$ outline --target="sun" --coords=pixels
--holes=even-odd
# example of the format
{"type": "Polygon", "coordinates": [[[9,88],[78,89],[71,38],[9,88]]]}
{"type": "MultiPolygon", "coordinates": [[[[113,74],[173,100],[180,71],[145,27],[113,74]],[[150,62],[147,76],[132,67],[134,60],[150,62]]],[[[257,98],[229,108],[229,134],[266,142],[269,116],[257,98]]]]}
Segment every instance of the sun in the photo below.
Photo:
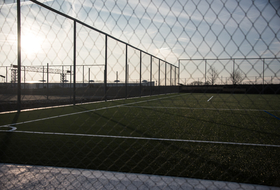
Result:
{"type": "Polygon", "coordinates": [[[36,54],[40,52],[42,48],[41,46],[42,44],[42,39],[39,37],[31,33],[27,33],[29,34],[22,35],[22,39],[21,43],[22,51],[28,55],[36,54]]]}

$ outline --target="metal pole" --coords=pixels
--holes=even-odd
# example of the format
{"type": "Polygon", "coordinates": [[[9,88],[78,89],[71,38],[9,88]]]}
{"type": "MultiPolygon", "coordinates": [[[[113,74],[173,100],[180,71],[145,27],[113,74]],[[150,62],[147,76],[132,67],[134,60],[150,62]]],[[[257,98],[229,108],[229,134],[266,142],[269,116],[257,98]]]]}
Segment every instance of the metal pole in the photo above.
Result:
{"type": "Polygon", "coordinates": [[[150,95],[152,95],[152,60],[153,58],[151,54],[150,59],[150,95]]]}
{"type": "MultiPolygon", "coordinates": [[[[43,76],[42,77],[43,87],[44,89],[44,65],[43,67],[43,74],[42,72],[43,76]]],[[[25,71],[25,67],[24,70],[25,71]]],[[[25,72],[24,73],[25,76],[25,72]]]]}
{"type": "Polygon", "coordinates": [[[166,87],[166,82],[167,72],[166,74],[167,70],[167,63],[165,61],[165,85],[166,87]]]}
{"type": "Polygon", "coordinates": [[[25,66],[23,66],[24,70],[24,88],[25,90],[26,80],[26,71],[25,66]]]}
{"type": "Polygon", "coordinates": [[[180,83],[180,60],[179,58],[178,65],[178,83],[180,83]]]}
{"type": "Polygon", "coordinates": [[[235,69],[235,59],[233,59],[233,66],[232,79],[233,85],[235,85],[235,74],[236,76],[235,69]]]}
{"type": "Polygon", "coordinates": [[[84,64],[83,66],[83,85],[84,83],[84,64]]]}
{"type": "Polygon", "coordinates": [[[48,100],[48,96],[49,82],[49,63],[47,63],[47,98],[48,100]]]}
{"type": "Polygon", "coordinates": [[[169,63],[170,71],[170,86],[172,86],[172,67],[169,63]]]}
{"type": "Polygon", "coordinates": [[[177,74],[176,70],[177,72],[175,65],[174,68],[175,71],[174,76],[175,74],[174,79],[174,83],[175,81],[174,86],[176,86],[176,79],[177,77],[176,78],[177,74]]]}
{"type": "Polygon", "coordinates": [[[6,65],[6,83],[8,83],[8,67],[6,65]]]}
{"type": "Polygon", "coordinates": [[[265,59],[263,59],[263,86],[264,84],[264,78],[265,66],[265,59]]]}
{"type": "MultiPolygon", "coordinates": [[[[207,67],[207,60],[205,60],[205,83],[203,84],[206,84],[206,79],[207,67]]],[[[210,69],[211,71],[211,67],[210,65],[210,69]]]]}
{"type": "MultiPolygon", "coordinates": [[[[75,105],[76,101],[76,21],[74,21],[74,25],[73,38],[74,47],[73,48],[73,105],[75,105]]],[[[71,72],[70,75],[71,77],[71,72]]]]}
{"type": "Polygon", "coordinates": [[[107,100],[107,63],[108,65],[107,60],[108,56],[107,53],[108,37],[109,36],[105,35],[105,61],[104,76],[104,98],[106,102],[107,100]]]}
{"type": "Polygon", "coordinates": [[[139,79],[140,79],[139,85],[140,89],[140,96],[141,98],[142,90],[142,51],[140,51],[140,75],[139,79]]]}
{"type": "Polygon", "coordinates": [[[17,111],[20,112],[21,110],[21,7],[20,0],[17,0],[17,52],[17,58],[18,66],[17,64],[18,70],[18,80],[17,97],[17,111]]]}
{"type": "Polygon", "coordinates": [[[88,70],[88,82],[90,85],[90,67],[88,70]]]}
{"type": "Polygon", "coordinates": [[[61,79],[60,80],[62,83],[63,89],[64,87],[64,69],[63,71],[64,68],[62,64],[62,68],[61,79]]]}
{"type": "Polygon", "coordinates": [[[160,60],[159,58],[159,62],[158,73],[158,86],[160,86],[160,60]]]}
{"type": "MultiPolygon", "coordinates": [[[[69,85],[70,89],[72,85],[72,75],[71,77],[72,73],[72,66],[70,64],[70,72],[69,76],[70,80],[70,87],[69,85]]],[[[68,71],[67,72],[68,74],[68,71]]]]}
{"type": "Polygon", "coordinates": [[[128,70],[128,64],[127,66],[128,62],[128,46],[126,43],[125,52],[125,98],[127,98],[127,88],[128,76],[128,72],[127,74],[128,70]]]}

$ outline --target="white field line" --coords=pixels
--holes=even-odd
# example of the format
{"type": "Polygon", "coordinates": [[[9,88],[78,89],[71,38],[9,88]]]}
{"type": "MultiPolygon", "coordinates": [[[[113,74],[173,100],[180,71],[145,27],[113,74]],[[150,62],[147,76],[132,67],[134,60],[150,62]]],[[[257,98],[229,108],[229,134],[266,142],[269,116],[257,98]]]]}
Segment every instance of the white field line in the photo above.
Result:
{"type": "MultiPolygon", "coordinates": [[[[280,148],[280,145],[263,144],[245,143],[228,142],[212,141],[193,140],[179,139],[170,139],[158,138],[140,137],[122,136],[104,135],[84,134],[64,133],[51,132],[47,132],[27,131],[21,131],[15,130],[17,131],[12,131],[18,133],[33,134],[52,135],[57,135],[76,136],[88,137],[107,138],[125,139],[144,140],[162,141],[179,142],[197,143],[216,144],[230,145],[249,146],[269,147],[273,147],[280,148]]],[[[4,132],[12,132],[7,130],[7,131],[4,132]]]]}
{"type": "MultiPolygon", "coordinates": [[[[63,105],[51,106],[35,108],[30,108],[21,110],[21,112],[35,111],[40,110],[55,108],[68,107],[73,106],[73,104],[67,104],[63,105]]],[[[76,105],[83,105],[92,104],[103,103],[106,101],[102,100],[100,101],[87,102],[79,103],[74,104],[76,105]]],[[[19,111],[16,110],[12,110],[14,111],[10,111],[0,112],[0,116],[2,114],[15,113],[19,111]]],[[[122,100],[124,99],[110,99],[112,100],[107,100],[107,102],[110,102],[122,100]]],[[[143,98],[153,96],[159,96],[163,94],[158,94],[160,95],[150,95],[142,96],[143,98]]],[[[128,97],[130,98],[126,98],[129,99],[135,99],[140,97],[128,97]]],[[[163,95],[171,94],[175,94],[173,93],[168,93],[166,94],[163,95]]]]}
{"type": "Polygon", "coordinates": [[[208,103],[213,97],[214,96],[210,97],[207,101],[208,103]]]}
{"type": "Polygon", "coordinates": [[[231,109],[215,108],[199,108],[183,107],[169,107],[153,106],[124,106],[127,107],[144,108],[161,109],[179,109],[196,110],[206,110],[223,111],[271,111],[280,112],[280,110],[267,110],[251,109],[231,109]]]}
{"type": "MultiPolygon", "coordinates": [[[[11,126],[24,124],[31,123],[35,122],[42,121],[46,120],[59,118],[74,115],[81,114],[89,112],[93,112],[103,110],[109,109],[113,108],[122,107],[139,103],[142,103],[152,101],[168,98],[173,97],[180,96],[178,95],[174,96],[170,96],[166,97],[158,98],[147,100],[146,100],[135,102],[123,104],[113,106],[98,108],[90,110],[87,110],[79,112],[75,112],[61,115],[49,117],[43,118],[27,121],[19,122],[17,123],[7,124],[0,126],[1,127],[6,127],[11,126]]],[[[0,132],[2,132],[1,129],[0,132]]]]}

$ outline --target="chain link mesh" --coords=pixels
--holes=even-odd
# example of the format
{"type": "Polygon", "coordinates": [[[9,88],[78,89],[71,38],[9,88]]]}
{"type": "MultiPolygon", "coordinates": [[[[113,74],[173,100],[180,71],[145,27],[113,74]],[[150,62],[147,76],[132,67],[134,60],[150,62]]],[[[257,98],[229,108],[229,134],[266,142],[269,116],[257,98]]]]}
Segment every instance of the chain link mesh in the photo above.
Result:
{"type": "Polygon", "coordinates": [[[280,99],[280,1],[259,0],[245,1],[223,0],[219,1],[169,0],[143,1],[43,0],[0,0],[0,50],[0,189],[279,189],[280,185],[279,149],[280,99]]]}

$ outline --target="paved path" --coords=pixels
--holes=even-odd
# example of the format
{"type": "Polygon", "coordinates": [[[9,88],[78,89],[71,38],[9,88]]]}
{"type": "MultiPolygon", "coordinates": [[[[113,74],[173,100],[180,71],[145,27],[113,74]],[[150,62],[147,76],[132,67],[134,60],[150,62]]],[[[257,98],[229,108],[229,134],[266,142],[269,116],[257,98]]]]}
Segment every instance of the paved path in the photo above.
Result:
{"type": "Polygon", "coordinates": [[[78,190],[87,189],[104,189],[133,190],[137,189],[144,190],[148,189],[157,190],[163,189],[168,190],[189,190],[234,190],[238,189],[251,190],[279,190],[280,188],[248,184],[244,184],[228,182],[205,180],[186,178],[171,177],[152,175],[136,174],[132,174],[116,172],[101,171],[80,169],[66,168],[53,167],[24,165],[6,164],[0,164],[0,190],[37,189],[80,189],[78,190]]]}

